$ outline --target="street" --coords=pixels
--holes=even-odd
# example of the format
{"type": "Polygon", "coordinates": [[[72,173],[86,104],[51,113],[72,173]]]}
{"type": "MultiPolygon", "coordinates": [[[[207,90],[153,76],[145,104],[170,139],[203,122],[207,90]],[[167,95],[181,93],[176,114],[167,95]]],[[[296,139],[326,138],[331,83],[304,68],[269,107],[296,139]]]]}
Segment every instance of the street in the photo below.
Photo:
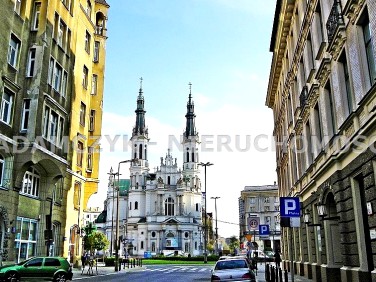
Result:
{"type": "Polygon", "coordinates": [[[78,280],[87,281],[124,281],[125,279],[128,281],[137,282],[154,281],[152,282],[173,281],[210,281],[210,271],[213,266],[192,265],[188,266],[184,265],[150,265],[141,270],[128,272],[110,273],[100,276],[83,276],[75,275],[73,279],[74,281],[78,280]]]}

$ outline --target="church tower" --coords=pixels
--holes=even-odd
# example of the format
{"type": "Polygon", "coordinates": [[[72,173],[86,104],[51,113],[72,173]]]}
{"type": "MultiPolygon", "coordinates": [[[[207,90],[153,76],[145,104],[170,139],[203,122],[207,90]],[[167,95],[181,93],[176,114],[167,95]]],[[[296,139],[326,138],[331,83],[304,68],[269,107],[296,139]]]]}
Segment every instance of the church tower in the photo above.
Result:
{"type": "Polygon", "coordinates": [[[192,92],[191,94],[192,85],[193,84],[189,83],[189,98],[187,103],[186,124],[185,132],[183,134],[183,175],[184,179],[189,180],[191,188],[195,190],[200,189],[200,185],[198,176],[199,170],[198,166],[199,160],[199,156],[198,149],[199,139],[198,134],[196,131],[195,122],[194,103],[192,99],[192,92]]]}
{"type": "Polygon", "coordinates": [[[133,129],[131,140],[130,138],[132,149],[132,160],[130,169],[131,187],[132,190],[136,189],[144,189],[146,184],[146,176],[149,170],[147,157],[148,155],[148,145],[149,141],[148,134],[148,129],[145,125],[145,118],[144,99],[142,85],[143,78],[140,78],[140,85],[139,94],[137,100],[137,109],[135,110],[136,116],[136,123],[133,129]]]}

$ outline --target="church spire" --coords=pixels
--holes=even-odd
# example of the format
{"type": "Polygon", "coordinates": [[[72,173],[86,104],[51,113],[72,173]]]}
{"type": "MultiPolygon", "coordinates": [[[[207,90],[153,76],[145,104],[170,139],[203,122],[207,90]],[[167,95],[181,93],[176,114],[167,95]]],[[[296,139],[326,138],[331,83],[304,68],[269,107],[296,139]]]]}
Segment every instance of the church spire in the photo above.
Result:
{"type": "Polygon", "coordinates": [[[187,112],[185,116],[186,118],[186,129],[184,135],[185,137],[194,136],[196,135],[195,120],[196,114],[195,116],[194,109],[194,104],[192,100],[192,96],[191,91],[192,84],[193,83],[189,82],[189,91],[190,91],[189,95],[189,99],[187,105],[187,112]]]}
{"type": "Polygon", "coordinates": [[[133,135],[136,134],[147,134],[147,130],[145,127],[145,115],[146,111],[144,109],[144,98],[143,94],[142,85],[143,78],[141,76],[140,81],[140,85],[139,94],[137,100],[137,108],[135,112],[136,114],[136,124],[133,130],[133,135]]]}

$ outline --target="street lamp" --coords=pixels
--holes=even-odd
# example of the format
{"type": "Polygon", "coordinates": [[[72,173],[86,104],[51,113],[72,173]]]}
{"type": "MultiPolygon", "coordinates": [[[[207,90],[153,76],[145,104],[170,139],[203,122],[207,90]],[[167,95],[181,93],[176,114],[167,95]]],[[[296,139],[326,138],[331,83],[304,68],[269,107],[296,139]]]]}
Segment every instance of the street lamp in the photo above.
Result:
{"type": "Polygon", "coordinates": [[[206,201],[206,170],[207,166],[209,166],[213,165],[213,163],[207,162],[205,163],[201,162],[197,165],[205,167],[204,168],[204,191],[205,195],[204,206],[205,210],[204,227],[204,263],[207,263],[207,211],[206,206],[207,208],[206,201]]]}
{"type": "Polygon", "coordinates": [[[114,187],[114,181],[113,179],[115,175],[116,177],[116,173],[113,173],[113,171],[112,166],[109,173],[109,182],[108,186],[109,188],[112,187],[112,210],[111,227],[111,233],[110,250],[110,256],[112,256],[114,247],[113,245],[114,237],[113,231],[114,223],[114,201],[115,197],[114,192],[115,188],[114,187]]]}
{"type": "Polygon", "coordinates": [[[115,246],[115,271],[116,273],[119,269],[118,270],[119,254],[119,248],[120,244],[119,239],[119,203],[120,183],[120,164],[125,163],[131,162],[134,160],[126,160],[118,163],[118,170],[116,174],[118,178],[117,188],[116,207],[116,227],[115,246]]]}
{"type": "Polygon", "coordinates": [[[216,254],[218,254],[218,234],[217,219],[217,206],[216,201],[221,197],[212,197],[210,198],[215,200],[215,230],[216,230],[215,237],[216,243],[215,241],[216,245],[215,246],[216,250],[216,254]]]}

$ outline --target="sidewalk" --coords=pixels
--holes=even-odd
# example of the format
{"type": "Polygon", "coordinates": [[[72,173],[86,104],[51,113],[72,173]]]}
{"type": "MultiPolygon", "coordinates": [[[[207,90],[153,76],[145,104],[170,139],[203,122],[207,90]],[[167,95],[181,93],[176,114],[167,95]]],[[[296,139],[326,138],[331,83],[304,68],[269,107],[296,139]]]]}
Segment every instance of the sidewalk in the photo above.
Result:
{"type": "MultiPolygon", "coordinates": [[[[257,277],[256,275],[256,277],[258,282],[264,282],[266,281],[265,276],[265,263],[258,263],[257,277]]],[[[294,275],[294,282],[312,282],[313,280],[298,275],[294,275]]],[[[288,281],[292,281],[291,277],[291,273],[288,273],[288,281]]],[[[285,281],[284,278],[283,276],[283,281],[285,281]]],[[[272,265],[274,265],[273,263],[272,265]]]]}
{"type": "MultiPolygon", "coordinates": [[[[85,276],[94,276],[101,275],[99,276],[108,275],[119,273],[115,271],[115,267],[113,266],[105,266],[104,263],[98,263],[97,270],[96,270],[94,266],[93,271],[89,272],[89,268],[87,265],[85,268],[83,272],[82,272],[81,268],[73,268],[72,273],[73,271],[73,279],[85,276]]],[[[123,265],[122,265],[120,270],[119,268],[119,272],[124,272],[139,271],[145,269],[145,267],[143,266],[137,266],[128,269],[126,265],[125,270],[123,265]]]]}

